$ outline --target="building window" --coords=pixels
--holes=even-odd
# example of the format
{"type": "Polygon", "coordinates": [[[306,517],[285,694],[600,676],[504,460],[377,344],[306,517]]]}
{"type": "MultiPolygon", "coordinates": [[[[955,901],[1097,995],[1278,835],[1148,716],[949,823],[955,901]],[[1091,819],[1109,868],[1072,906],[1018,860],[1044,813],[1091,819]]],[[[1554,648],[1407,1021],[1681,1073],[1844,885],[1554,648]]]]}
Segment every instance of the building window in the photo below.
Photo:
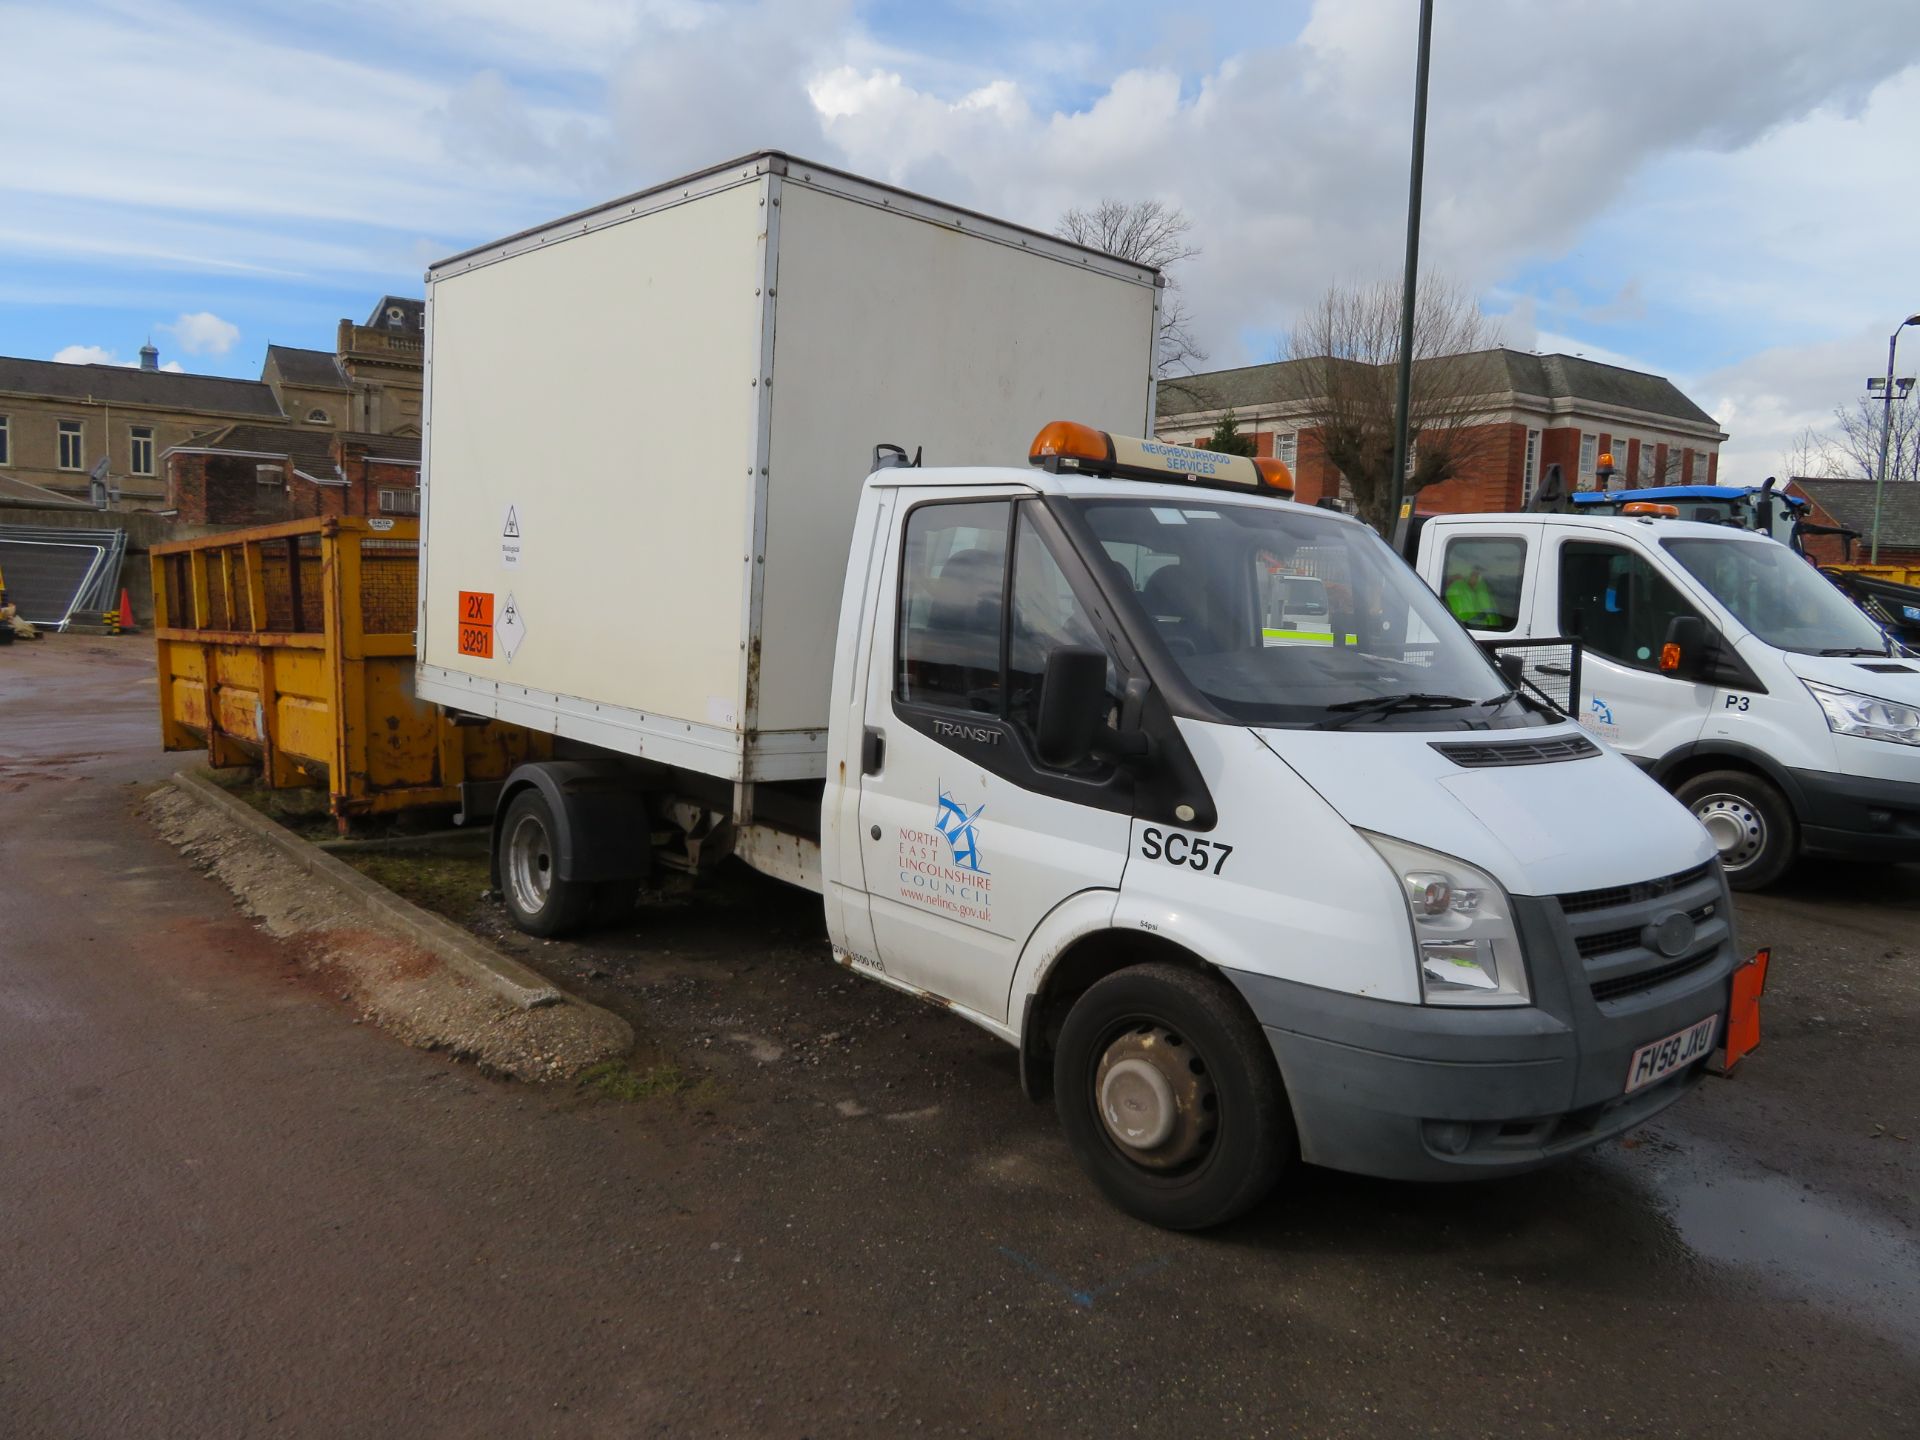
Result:
{"type": "Polygon", "coordinates": [[[1274,445],[1274,455],[1286,464],[1290,472],[1297,468],[1298,438],[1297,432],[1288,432],[1284,434],[1276,434],[1274,445]]]}
{"type": "Polygon", "coordinates": [[[1523,508],[1532,500],[1537,486],[1539,451],[1541,431],[1528,429],[1526,437],[1521,493],[1521,504],[1523,508]]]}
{"type": "Polygon", "coordinates": [[[10,465],[10,428],[9,417],[0,414],[0,466],[10,465]]]}
{"type": "Polygon", "coordinates": [[[1578,470],[1578,479],[1583,482],[1590,480],[1595,476],[1598,450],[1598,436],[1591,434],[1582,435],[1580,446],[1578,470]]]}
{"type": "Polygon", "coordinates": [[[330,417],[325,410],[316,408],[309,411],[306,418],[309,423],[325,424],[330,422],[330,417]]]}
{"type": "Polygon", "coordinates": [[[152,476],[154,472],[154,433],[151,426],[132,426],[129,431],[130,449],[129,473],[138,476],[152,476]]]}
{"type": "Polygon", "coordinates": [[[379,492],[380,507],[383,513],[417,515],[419,511],[419,491],[413,487],[382,487],[379,492]]]}
{"type": "Polygon", "coordinates": [[[65,471],[80,471],[85,469],[82,425],[80,421],[63,420],[58,423],[58,469],[65,471]]]}

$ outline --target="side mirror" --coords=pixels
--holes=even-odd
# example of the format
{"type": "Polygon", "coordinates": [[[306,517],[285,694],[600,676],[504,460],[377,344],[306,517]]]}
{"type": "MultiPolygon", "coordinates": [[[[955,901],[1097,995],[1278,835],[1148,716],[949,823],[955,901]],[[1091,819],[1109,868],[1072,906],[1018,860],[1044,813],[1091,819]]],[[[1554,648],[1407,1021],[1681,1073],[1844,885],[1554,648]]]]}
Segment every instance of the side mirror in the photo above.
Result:
{"type": "Polygon", "coordinates": [[[1100,650],[1087,647],[1059,647],[1049,652],[1040,689],[1035,726],[1036,749],[1043,764],[1068,768],[1089,758],[1105,725],[1108,704],[1106,686],[1107,656],[1100,650]]]}
{"type": "Polygon", "coordinates": [[[1523,683],[1525,666],[1523,656],[1511,650],[1496,655],[1496,665],[1511,687],[1518,689],[1523,683]]]}
{"type": "Polygon", "coordinates": [[[1686,680],[1700,680],[1711,674],[1716,660],[1718,644],[1716,634],[1701,617],[1681,614],[1671,621],[1666,633],[1659,658],[1659,668],[1662,673],[1686,680]]]}

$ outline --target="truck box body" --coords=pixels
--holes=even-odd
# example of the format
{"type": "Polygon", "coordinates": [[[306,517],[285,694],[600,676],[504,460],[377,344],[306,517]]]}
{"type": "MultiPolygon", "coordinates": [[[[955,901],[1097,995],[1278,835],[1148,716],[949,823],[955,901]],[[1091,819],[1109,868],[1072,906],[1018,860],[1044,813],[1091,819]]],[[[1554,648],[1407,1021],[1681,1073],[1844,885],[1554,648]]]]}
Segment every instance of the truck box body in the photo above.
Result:
{"type": "Polygon", "coordinates": [[[738,161],[439,263],[430,271],[418,691],[421,698],[729,780],[790,780],[822,777],[835,630],[853,520],[876,442],[899,442],[940,466],[1011,462],[1046,421],[1067,416],[1124,433],[1151,434],[1157,288],[1153,270],[771,152],[738,161]]]}

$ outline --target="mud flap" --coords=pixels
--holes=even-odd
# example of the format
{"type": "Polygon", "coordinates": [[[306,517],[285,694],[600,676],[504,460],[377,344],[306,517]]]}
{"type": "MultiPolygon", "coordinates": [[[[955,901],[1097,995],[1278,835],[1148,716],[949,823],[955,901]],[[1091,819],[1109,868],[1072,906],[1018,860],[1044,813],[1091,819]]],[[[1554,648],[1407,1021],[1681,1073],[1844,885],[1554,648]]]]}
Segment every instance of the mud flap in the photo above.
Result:
{"type": "Polygon", "coordinates": [[[1707,1061],[1707,1068],[1715,1074],[1728,1075],[1744,1056],[1758,1046],[1760,1039],[1760,1001],[1764,992],[1770,959],[1770,948],[1762,948],[1747,962],[1733,972],[1730,1004],[1720,1046],[1707,1061]]]}

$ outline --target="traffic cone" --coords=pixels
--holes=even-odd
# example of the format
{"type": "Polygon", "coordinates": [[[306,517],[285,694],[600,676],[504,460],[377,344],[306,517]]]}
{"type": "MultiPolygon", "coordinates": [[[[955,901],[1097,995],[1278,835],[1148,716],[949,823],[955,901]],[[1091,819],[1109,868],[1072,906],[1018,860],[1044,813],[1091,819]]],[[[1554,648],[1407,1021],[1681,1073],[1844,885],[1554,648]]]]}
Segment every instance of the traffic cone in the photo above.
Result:
{"type": "Polygon", "coordinates": [[[124,633],[133,631],[137,628],[135,624],[134,615],[128,590],[123,587],[118,612],[118,619],[120,631],[124,633]]]}

